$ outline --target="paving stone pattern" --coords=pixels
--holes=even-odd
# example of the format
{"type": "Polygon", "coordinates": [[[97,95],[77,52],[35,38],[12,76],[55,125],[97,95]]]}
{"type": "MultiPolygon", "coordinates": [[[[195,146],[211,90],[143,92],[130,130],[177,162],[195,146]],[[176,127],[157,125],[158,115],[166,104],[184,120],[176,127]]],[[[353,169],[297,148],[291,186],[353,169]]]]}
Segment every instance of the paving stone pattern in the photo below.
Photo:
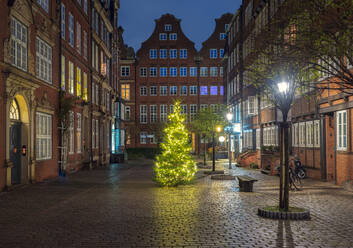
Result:
{"type": "Polygon", "coordinates": [[[159,188],[151,181],[152,173],[151,165],[147,163],[133,163],[128,165],[114,164],[106,168],[79,172],[70,176],[65,180],[55,180],[50,182],[26,186],[13,191],[0,193],[0,247],[308,247],[312,248],[327,247],[353,247],[353,194],[331,184],[305,179],[302,192],[291,192],[290,199],[292,205],[310,209],[312,221],[284,221],[264,219],[256,215],[258,206],[275,205],[278,200],[278,178],[261,174],[258,170],[248,170],[236,168],[229,172],[234,175],[249,175],[258,179],[254,186],[254,193],[238,192],[237,181],[227,181],[211,180],[209,176],[200,177],[195,184],[173,188],[159,188]]]}

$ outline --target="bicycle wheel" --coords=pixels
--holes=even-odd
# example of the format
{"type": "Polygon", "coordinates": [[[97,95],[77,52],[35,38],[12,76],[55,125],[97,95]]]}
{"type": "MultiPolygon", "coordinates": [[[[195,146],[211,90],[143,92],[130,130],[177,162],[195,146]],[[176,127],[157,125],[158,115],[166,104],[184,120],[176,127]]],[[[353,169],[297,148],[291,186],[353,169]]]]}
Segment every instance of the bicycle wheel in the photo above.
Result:
{"type": "Polygon", "coordinates": [[[301,178],[297,175],[295,177],[295,183],[298,190],[301,190],[302,188],[303,187],[301,178]]]}

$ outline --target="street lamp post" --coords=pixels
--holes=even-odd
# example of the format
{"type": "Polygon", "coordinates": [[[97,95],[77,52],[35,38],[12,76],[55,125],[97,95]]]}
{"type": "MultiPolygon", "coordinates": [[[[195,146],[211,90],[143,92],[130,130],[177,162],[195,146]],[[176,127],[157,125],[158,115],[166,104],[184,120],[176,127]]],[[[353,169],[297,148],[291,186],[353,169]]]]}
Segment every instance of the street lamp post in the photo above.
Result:
{"type": "Polygon", "coordinates": [[[215,131],[217,132],[221,132],[222,128],[219,126],[215,128],[217,129],[215,130],[213,130],[212,133],[212,160],[213,158],[212,163],[212,171],[215,171],[215,131]]]}
{"type": "MultiPolygon", "coordinates": [[[[232,130],[231,126],[229,126],[228,131],[228,151],[229,165],[229,169],[232,169],[232,160],[231,147],[230,143],[231,145],[231,130],[232,130]]],[[[230,124],[233,118],[233,114],[232,113],[228,113],[226,117],[229,122],[230,124]]]]}
{"type": "MultiPolygon", "coordinates": [[[[203,59],[203,57],[201,56],[195,56],[194,59],[194,61],[197,66],[197,88],[198,86],[197,93],[197,103],[198,113],[200,110],[200,65],[203,59]]],[[[200,138],[201,138],[199,134],[197,134],[197,151],[198,157],[200,154],[200,138]]],[[[204,139],[204,146],[206,145],[204,139]]]]}

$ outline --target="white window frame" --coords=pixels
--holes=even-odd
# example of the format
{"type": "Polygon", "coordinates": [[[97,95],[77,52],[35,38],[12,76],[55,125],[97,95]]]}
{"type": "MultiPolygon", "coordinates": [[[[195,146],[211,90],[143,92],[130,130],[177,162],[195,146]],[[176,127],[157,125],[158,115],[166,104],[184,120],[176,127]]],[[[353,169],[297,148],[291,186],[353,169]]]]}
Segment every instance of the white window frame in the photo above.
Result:
{"type": "Polygon", "coordinates": [[[164,30],[167,31],[171,31],[172,29],[172,25],[170,24],[165,24],[164,26],[164,30]]]}
{"type": "Polygon", "coordinates": [[[157,77],[157,67],[150,67],[150,68],[149,72],[150,70],[149,76],[152,77],[157,77]]]}
{"type": "Polygon", "coordinates": [[[158,92],[157,86],[150,86],[150,96],[157,96],[157,90],[158,92]]]}
{"type": "Polygon", "coordinates": [[[320,147],[320,120],[315,120],[314,123],[313,131],[314,133],[314,139],[313,146],[316,147],[320,147]]]}
{"type": "Polygon", "coordinates": [[[160,96],[168,96],[168,86],[160,86],[160,96]]]}
{"type": "Polygon", "coordinates": [[[177,40],[177,33],[170,33],[169,36],[169,40],[177,40]]]}
{"type": "Polygon", "coordinates": [[[130,66],[121,66],[120,75],[123,77],[129,77],[130,75],[130,66]]]}
{"type": "Polygon", "coordinates": [[[149,58],[152,59],[157,59],[157,49],[150,49],[149,52],[149,58]]]}
{"type": "Polygon", "coordinates": [[[193,121],[195,119],[197,112],[197,104],[190,104],[190,121],[193,121]]]}
{"type": "Polygon", "coordinates": [[[301,122],[300,124],[299,122],[299,138],[298,142],[299,147],[305,147],[306,141],[306,133],[305,135],[306,127],[305,122],[301,122]]]}
{"type": "Polygon", "coordinates": [[[178,86],[172,86],[168,87],[170,88],[170,96],[177,96],[177,90],[178,92],[177,87],[178,86]],[[174,90],[175,88],[175,92],[174,90]]]}
{"type": "Polygon", "coordinates": [[[180,49],[179,54],[179,58],[182,59],[187,59],[187,49],[180,49]]]}
{"type": "Polygon", "coordinates": [[[52,115],[47,114],[40,112],[36,112],[36,160],[45,160],[52,159],[52,119],[52,115]]]}
{"type": "Polygon", "coordinates": [[[255,108],[256,110],[256,97],[254,96],[249,96],[248,99],[248,115],[255,115],[256,113],[255,108]]]}
{"type": "Polygon", "coordinates": [[[161,49],[159,50],[160,52],[160,59],[167,59],[168,57],[168,50],[166,49],[161,49]]]}
{"type": "Polygon", "coordinates": [[[16,67],[25,71],[27,71],[27,51],[28,53],[27,44],[27,39],[28,41],[27,33],[28,35],[27,27],[18,20],[12,16],[11,21],[11,61],[12,65],[16,66],[16,67]],[[20,30],[17,29],[20,28],[20,30]],[[20,35],[20,37],[17,36],[20,35]],[[20,49],[17,48],[20,47],[20,49]],[[20,58],[19,60],[17,59],[20,58]]]}
{"type": "Polygon", "coordinates": [[[74,37],[74,18],[71,12],[69,12],[68,20],[69,28],[69,45],[70,43],[71,47],[74,47],[74,42],[75,38],[74,37]]]}
{"type": "Polygon", "coordinates": [[[140,77],[147,77],[147,67],[141,67],[140,70],[140,77]]]}
{"type": "Polygon", "coordinates": [[[170,59],[177,59],[177,49],[170,49],[169,51],[169,55],[170,59]]]}
{"type": "Polygon", "coordinates": [[[189,86],[190,94],[192,96],[198,95],[197,94],[197,85],[191,85],[193,86],[189,86]]]}
{"type": "Polygon", "coordinates": [[[157,105],[150,105],[150,123],[156,123],[157,121],[157,105]]]}
{"type": "Polygon", "coordinates": [[[305,123],[306,125],[306,147],[313,147],[313,121],[309,121],[305,123]]]}
{"type": "Polygon", "coordinates": [[[81,25],[77,20],[76,25],[76,49],[79,54],[81,54],[81,25]]]}
{"type": "Polygon", "coordinates": [[[189,72],[190,77],[197,77],[197,72],[198,74],[197,69],[197,67],[190,67],[190,74],[189,72]]]}
{"type": "Polygon", "coordinates": [[[256,148],[259,149],[261,148],[260,143],[260,129],[256,129],[256,148]]]}
{"type": "Polygon", "coordinates": [[[168,75],[168,68],[166,67],[160,67],[160,77],[167,77],[168,75]]]}
{"type": "Polygon", "coordinates": [[[140,96],[147,96],[147,86],[140,86],[140,96]]]}
{"type": "Polygon", "coordinates": [[[201,67],[200,70],[200,77],[208,77],[208,67],[201,67]]]}
{"type": "Polygon", "coordinates": [[[177,67],[170,67],[169,72],[170,77],[177,77],[178,76],[178,72],[177,67]]]}
{"type": "Polygon", "coordinates": [[[180,67],[180,77],[187,77],[187,70],[188,72],[187,68],[188,67],[180,67]]]}
{"type": "Polygon", "coordinates": [[[217,77],[218,75],[218,67],[210,67],[210,76],[213,77],[217,77]]]}
{"type": "Polygon", "coordinates": [[[345,110],[341,111],[336,112],[336,122],[337,130],[336,134],[337,138],[336,145],[336,149],[342,151],[346,151],[347,149],[347,142],[348,144],[347,136],[348,138],[347,131],[347,111],[345,110]],[[346,120],[344,123],[344,119],[346,120]]]}
{"type": "Polygon", "coordinates": [[[167,36],[168,37],[167,33],[160,33],[159,36],[159,40],[167,40],[167,36]]]}
{"type": "Polygon", "coordinates": [[[188,86],[182,85],[184,86],[180,86],[180,96],[187,96],[188,90],[188,86]]]}
{"type": "Polygon", "coordinates": [[[147,132],[140,132],[140,144],[147,144],[147,132]]]}
{"type": "Polygon", "coordinates": [[[218,57],[218,52],[216,48],[211,48],[210,51],[210,58],[213,59],[217,59],[218,57]]]}
{"type": "Polygon", "coordinates": [[[36,77],[50,84],[52,83],[52,48],[48,44],[38,37],[36,39],[36,77]]]}
{"type": "Polygon", "coordinates": [[[140,105],[140,123],[145,124],[147,123],[147,105],[140,105]]]}
{"type": "Polygon", "coordinates": [[[168,105],[165,104],[161,104],[160,107],[160,121],[162,122],[166,122],[168,118],[168,105]]]}

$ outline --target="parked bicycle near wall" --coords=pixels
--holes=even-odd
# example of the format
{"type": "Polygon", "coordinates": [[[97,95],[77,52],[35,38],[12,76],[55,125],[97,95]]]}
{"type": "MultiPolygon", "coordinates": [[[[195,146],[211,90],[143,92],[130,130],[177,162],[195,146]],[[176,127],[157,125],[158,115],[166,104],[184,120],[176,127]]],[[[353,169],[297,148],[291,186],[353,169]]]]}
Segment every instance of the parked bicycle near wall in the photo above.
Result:
{"type": "MultiPolygon", "coordinates": [[[[289,170],[289,185],[291,190],[301,190],[302,186],[302,178],[303,180],[306,176],[306,172],[304,168],[301,164],[301,163],[297,157],[293,157],[295,158],[290,159],[289,170]]],[[[277,167],[278,175],[280,175],[280,170],[281,168],[279,164],[277,167]]]]}

